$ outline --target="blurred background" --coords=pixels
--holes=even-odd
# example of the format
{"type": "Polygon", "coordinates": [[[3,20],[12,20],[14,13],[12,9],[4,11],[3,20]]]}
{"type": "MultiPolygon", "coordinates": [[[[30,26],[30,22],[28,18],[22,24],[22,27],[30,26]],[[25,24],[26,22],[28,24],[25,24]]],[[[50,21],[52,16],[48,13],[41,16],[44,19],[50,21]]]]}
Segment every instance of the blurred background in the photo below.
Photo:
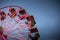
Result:
{"type": "MultiPolygon", "coordinates": [[[[59,13],[59,9],[60,3],[59,4],[60,1],[58,0],[0,0],[0,8],[6,6],[14,5],[23,7],[29,14],[34,16],[36,23],[36,27],[38,28],[39,32],[39,34],[42,36],[38,39],[41,40],[59,40],[60,36],[60,30],[58,29],[60,29],[59,25],[60,27],[59,20],[59,15],[60,17],[59,13]]],[[[10,37],[9,40],[12,40],[10,37]]]]}

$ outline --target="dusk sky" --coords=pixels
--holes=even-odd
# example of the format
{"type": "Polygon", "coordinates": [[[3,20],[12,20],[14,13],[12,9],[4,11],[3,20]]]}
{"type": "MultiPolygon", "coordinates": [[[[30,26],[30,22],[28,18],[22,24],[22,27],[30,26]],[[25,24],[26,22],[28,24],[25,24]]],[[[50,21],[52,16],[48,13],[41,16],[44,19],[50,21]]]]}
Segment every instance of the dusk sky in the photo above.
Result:
{"type": "MultiPolygon", "coordinates": [[[[59,40],[59,34],[60,36],[59,30],[60,32],[59,28],[60,30],[59,25],[60,25],[59,22],[59,8],[60,4],[58,0],[0,0],[0,8],[1,8],[5,6],[10,6],[14,5],[23,7],[29,14],[34,16],[36,23],[36,25],[39,31],[39,34],[42,36],[38,39],[41,40],[59,40]]],[[[10,38],[9,40],[11,40],[10,38]]]]}

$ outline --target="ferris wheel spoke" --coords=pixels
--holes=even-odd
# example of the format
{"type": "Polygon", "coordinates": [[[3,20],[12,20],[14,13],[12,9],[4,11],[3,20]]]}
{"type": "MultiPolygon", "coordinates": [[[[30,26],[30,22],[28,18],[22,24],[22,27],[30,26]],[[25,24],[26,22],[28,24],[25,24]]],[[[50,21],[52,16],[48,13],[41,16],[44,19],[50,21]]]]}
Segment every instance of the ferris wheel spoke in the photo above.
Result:
{"type": "Polygon", "coordinates": [[[20,33],[21,35],[23,33],[22,30],[21,30],[18,28],[11,30],[7,31],[7,32],[11,33],[15,31],[17,31],[16,34],[20,33]]]}
{"type": "Polygon", "coordinates": [[[11,29],[13,27],[15,27],[13,26],[17,24],[12,22],[11,24],[7,25],[7,29],[11,29]]]}
{"type": "Polygon", "coordinates": [[[21,39],[15,36],[17,35],[8,34],[6,34],[10,37],[21,39]]]}
{"type": "Polygon", "coordinates": [[[16,29],[10,30],[6,31],[10,33],[11,33],[19,29],[17,27],[16,29]]]}
{"type": "Polygon", "coordinates": [[[28,34],[29,32],[24,33],[23,31],[18,28],[15,28],[17,29],[6,31],[10,33],[11,33],[15,31],[18,31],[15,33],[19,35],[20,34],[28,34]]]}
{"type": "Polygon", "coordinates": [[[8,19],[6,19],[5,26],[6,28],[9,28],[9,25],[11,25],[12,24],[12,21],[9,19],[9,17],[7,17],[8,19]],[[8,19],[9,19],[9,20],[8,19]]]}
{"type": "MultiPolygon", "coordinates": [[[[14,21],[16,22],[11,25],[12,26],[12,25],[15,26],[17,24],[19,24],[17,23],[21,20],[19,19],[16,21],[14,21]]],[[[8,26],[7,30],[9,28],[8,26]]],[[[10,29],[11,28],[13,27],[10,27],[10,29]]]]}
{"type": "Polygon", "coordinates": [[[15,26],[16,25],[19,23],[15,22],[12,24],[12,23],[6,27],[8,28],[6,29],[13,29],[15,26]]]}
{"type": "Polygon", "coordinates": [[[29,26],[25,24],[23,25],[19,24],[19,27],[26,29],[24,28],[31,28],[29,26]]]}
{"type": "Polygon", "coordinates": [[[1,20],[1,26],[3,24],[3,20],[1,20]]]}
{"type": "Polygon", "coordinates": [[[18,35],[14,34],[16,35],[12,34],[6,34],[9,36],[15,38],[22,39],[20,40],[24,39],[22,40],[28,40],[21,35],[18,35]]]}

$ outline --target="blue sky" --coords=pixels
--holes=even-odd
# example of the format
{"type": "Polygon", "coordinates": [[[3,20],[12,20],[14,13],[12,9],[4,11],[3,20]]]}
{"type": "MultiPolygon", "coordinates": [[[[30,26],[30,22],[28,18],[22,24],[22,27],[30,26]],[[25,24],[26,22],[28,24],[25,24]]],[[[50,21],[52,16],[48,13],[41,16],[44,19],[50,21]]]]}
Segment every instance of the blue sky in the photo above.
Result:
{"type": "Polygon", "coordinates": [[[42,37],[38,40],[58,40],[59,36],[58,38],[59,34],[59,13],[58,15],[59,11],[59,1],[57,0],[0,0],[0,8],[6,6],[14,5],[24,7],[22,8],[26,9],[26,11],[30,14],[34,16],[36,23],[36,25],[38,29],[41,36],[42,37]]]}

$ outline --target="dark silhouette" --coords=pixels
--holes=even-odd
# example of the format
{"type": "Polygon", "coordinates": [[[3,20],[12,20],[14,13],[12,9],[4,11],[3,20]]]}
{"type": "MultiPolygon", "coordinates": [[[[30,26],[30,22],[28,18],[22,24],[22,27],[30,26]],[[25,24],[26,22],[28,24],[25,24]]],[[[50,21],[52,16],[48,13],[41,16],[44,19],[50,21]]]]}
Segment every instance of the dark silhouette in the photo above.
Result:
{"type": "Polygon", "coordinates": [[[30,35],[28,35],[31,40],[38,40],[40,36],[39,33],[36,33],[34,37],[33,37],[30,35]]]}

